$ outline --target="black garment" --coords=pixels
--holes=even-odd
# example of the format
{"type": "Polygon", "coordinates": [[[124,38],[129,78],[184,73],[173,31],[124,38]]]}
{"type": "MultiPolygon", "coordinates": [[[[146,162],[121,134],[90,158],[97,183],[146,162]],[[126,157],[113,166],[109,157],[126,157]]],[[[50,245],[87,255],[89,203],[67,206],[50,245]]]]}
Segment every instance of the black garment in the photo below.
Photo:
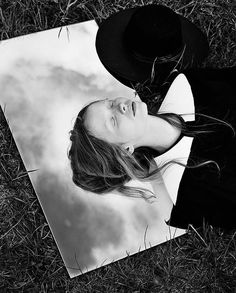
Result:
{"type": "MultiPolygon", "coordinates": [[[[203,220],[211,225],[228,229],[236,228],[236,137],[231,128],[223,124],[216,124],[215,121],[201,116],[196,115],[194,122],[187,122],[188,128],[193,129],[197,125],[211,124],[201,128],[213,131],[209,133],[201,133],[194,137],[188,161],[189,166],[193,165],[193,162],[198,163],[212,160],[216,162],[220,168],[219,174],[217,167],[212,163],[193,169],[185,168],[179,187],[176,203],[172,210],[170,220],[167,222],[172,226],[186,229],[190,223],[195,227],[202,226],[203,220]]],[[[201,113],[206,115],[210,115],[229,123],[236,129],[236,67],[224,69],[203,69],[187,70],[183,72],[187,78],[191,86],[193,94],[195,106],[195,113],[201,113]]]]}

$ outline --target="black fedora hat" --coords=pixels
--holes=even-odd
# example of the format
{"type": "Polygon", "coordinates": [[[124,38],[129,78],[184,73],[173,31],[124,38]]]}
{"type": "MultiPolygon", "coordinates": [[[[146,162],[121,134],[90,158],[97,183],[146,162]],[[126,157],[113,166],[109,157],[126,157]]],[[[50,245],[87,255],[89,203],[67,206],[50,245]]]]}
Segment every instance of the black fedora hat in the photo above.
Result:
{"type": "Polygon", "coordinates": [[[96,38],[96,47],[97,53],[102,63],[109,72],[116,78],[124,84],[132,87],[132,83],[143,82],[150,78],[153,66],[154,60],[158,71],[158,64],[170,64],[175,64],[179,61],[178,65],[182,68],[194,67],[200,65],[208,54],[209,50],[208,42],[206,36],[191,22],[184,17],[176,13],[168,7],[161,5],[149,4],[151,5],[141,6],[120,11],[112,15],[102,22],[98,30],[96,38]]]}

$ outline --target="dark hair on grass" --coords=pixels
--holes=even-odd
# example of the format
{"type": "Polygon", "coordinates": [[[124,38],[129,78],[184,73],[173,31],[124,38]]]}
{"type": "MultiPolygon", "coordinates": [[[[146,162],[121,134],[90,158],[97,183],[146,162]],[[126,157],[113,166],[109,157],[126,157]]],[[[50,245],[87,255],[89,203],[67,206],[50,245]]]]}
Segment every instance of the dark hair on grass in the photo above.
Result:
{"type": "MultiPolygon", "coordinates": [[[[116,144],[107,142],[95,137],[84,127],[84,117],[87,109],[93,102],[86,106],[80,111],[74,124],[73,130],[70,131],[71,146],[68,153],[68,157],[70,161],[73,174],[72,179],[75,184],[85,190],[99,194],[104,194],[113,191],[117,191],[126,196],[138,198],[142,198],[148,201],[155,196],[149,189],[126,186],[124,185],[132,179],[145,182],[154,180],[159,178],[160,172],[163,169],[174,163],[190,168],[194,168],[213,163],[219,171],[219,167],[217,163],[210,160],[202,162],[194,163],[190,166],[174,160],[167,162],[161,166],[155,166],[154,170],[150,171],[150,166],[153,158],[159,154],[155,151],[146,147],[141,147],[134,150],[133,155],[124,148],[116,144]]],[[[160,113],[155,115],[165,120],[171,124],[181,129],[182,133],[194,136],[200,133],[206,133],[212,131],[197,128],[189,131],[184,120],[180,115],[172,113],[160,113]]],[[[231,125],[216,118],[201,114],[196,114],[198,115],[213,119],[214,124],[225,124],[233,129],[231,125]]],[[[203,128],[211,124],[205,123],[203,128]]]]}

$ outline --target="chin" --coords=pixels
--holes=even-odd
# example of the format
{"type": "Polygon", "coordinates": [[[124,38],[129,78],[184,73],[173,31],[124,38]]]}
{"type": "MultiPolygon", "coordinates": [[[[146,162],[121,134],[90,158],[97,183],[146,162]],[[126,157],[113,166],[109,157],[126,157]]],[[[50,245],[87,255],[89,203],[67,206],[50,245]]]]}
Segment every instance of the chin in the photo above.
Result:
{"type": "Polygon", "coordinates": [[[142,106],[142,107],[144,110],[147,115],[148,113],[147,104],[143,102],[141,102],[142,106]]]}

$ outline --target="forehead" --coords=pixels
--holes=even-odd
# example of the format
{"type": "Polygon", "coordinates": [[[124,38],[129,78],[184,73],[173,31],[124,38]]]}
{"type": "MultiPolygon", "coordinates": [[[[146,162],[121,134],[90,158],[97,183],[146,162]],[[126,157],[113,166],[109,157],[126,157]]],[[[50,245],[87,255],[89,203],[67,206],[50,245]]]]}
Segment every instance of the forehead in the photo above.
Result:
{"type": "Polygon", "coordinates": [[[99,137],[103,136],[106,130],[105,123],[105,114],[104,116],[105,105],[104,100],[99,100],[90,104],[87,109],[85,113],[84,120],[84,124],[87,129],[93,134],[98,137],[99,137]]]}

